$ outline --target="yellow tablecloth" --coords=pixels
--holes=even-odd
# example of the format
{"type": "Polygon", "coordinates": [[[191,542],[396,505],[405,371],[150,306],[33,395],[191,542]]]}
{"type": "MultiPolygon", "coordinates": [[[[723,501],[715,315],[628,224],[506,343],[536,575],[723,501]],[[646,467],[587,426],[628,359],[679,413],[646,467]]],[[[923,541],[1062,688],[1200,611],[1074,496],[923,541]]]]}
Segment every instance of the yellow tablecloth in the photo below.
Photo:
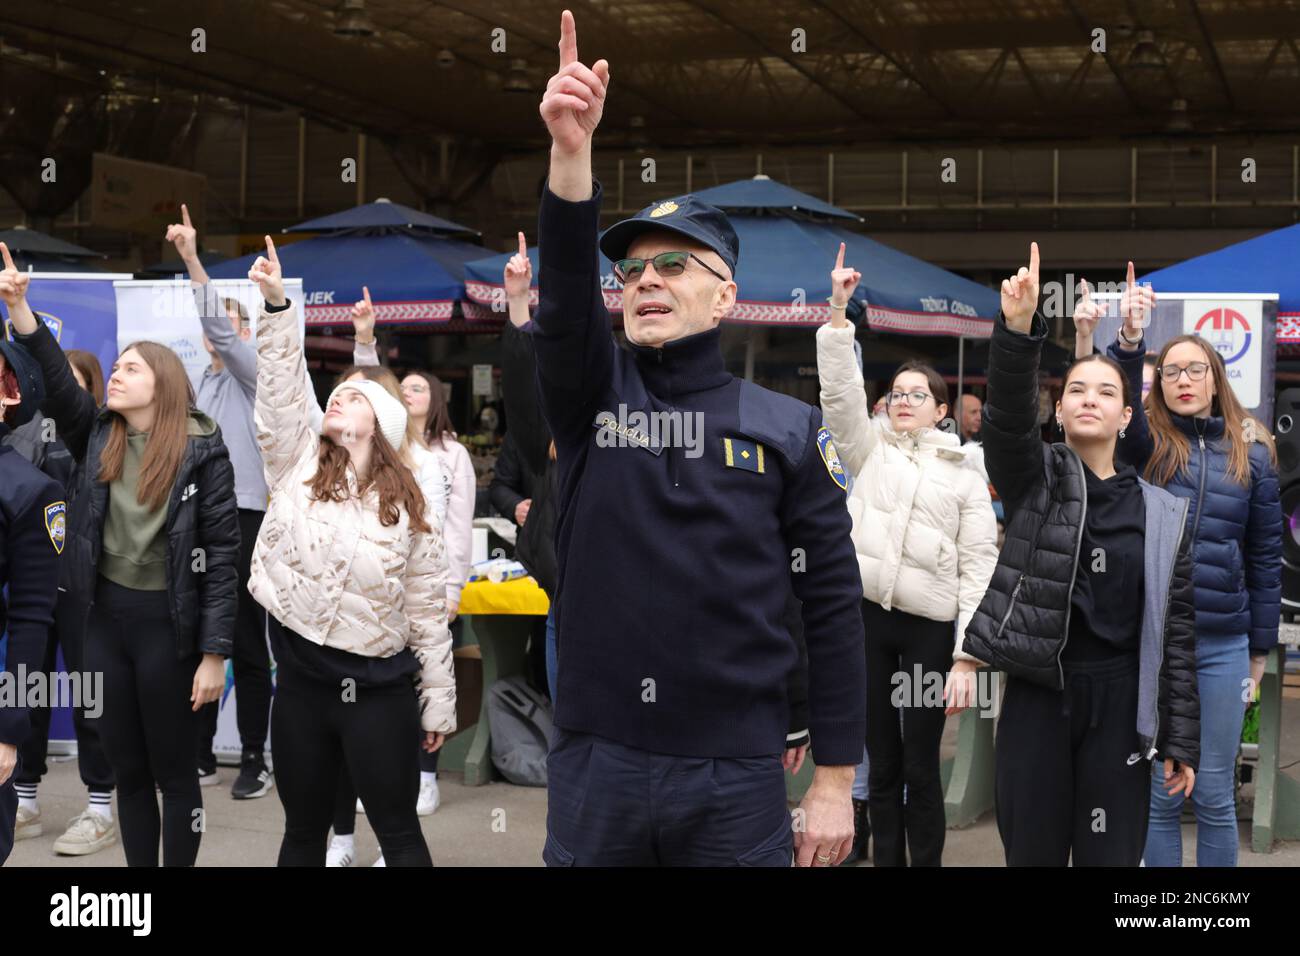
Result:
{"type": "Polygon", "coordinates": [[[470,582],[462,590],[459,613],[465,615],[524,615],[547,616],[549,609],[549,602],[545,593],[530,575],[498,583],[494,583],[486,579],[470,582]]]}

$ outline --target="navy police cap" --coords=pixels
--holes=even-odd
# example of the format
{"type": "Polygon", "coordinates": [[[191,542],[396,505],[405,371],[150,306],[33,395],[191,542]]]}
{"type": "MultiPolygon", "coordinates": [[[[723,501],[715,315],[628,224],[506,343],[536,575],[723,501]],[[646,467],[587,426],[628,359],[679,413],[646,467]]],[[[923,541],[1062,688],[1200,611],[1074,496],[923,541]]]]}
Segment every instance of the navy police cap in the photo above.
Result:
{"type": "Polygon", "coordinates": [[[722,210],[691,195],[687,195],[649,205],[632,217],[616,223],[603,233],[599,243],[601,252],[614,263],[627,256],[627,250],[637,236],[647,231],[665,230],[686,236],[702,244],[716,253],[723,259],[734,279],[739,252],[739,239],[727,216],[722,210]]]}

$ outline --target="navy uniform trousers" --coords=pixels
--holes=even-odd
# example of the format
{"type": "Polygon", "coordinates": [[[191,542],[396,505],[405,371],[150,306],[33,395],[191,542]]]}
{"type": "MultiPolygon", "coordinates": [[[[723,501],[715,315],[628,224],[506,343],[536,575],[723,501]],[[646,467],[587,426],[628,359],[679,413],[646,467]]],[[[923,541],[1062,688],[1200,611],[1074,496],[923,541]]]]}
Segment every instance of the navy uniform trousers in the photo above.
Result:
{"type": "Polygon", "coordinates": [[[548,812],[544,862],[549,866],[791,866],[793,853],[793,819],[787,807],[782,753],[748,758],[707,758],[674,756],[635,749],[596,735],[571,732],[555,726],[548,761],[548,812]]]}

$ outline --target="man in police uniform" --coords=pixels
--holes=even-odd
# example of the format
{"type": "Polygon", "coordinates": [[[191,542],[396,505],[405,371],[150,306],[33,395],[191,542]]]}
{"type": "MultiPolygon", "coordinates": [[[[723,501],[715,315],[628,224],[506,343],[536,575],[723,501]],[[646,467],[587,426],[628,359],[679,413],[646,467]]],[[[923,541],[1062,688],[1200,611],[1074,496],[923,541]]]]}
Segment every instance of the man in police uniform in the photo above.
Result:
{"type": "MultiPolygon", "coordinates": [[[[0,600],[0,633],[7,632],[3,680],[8,685],[0,702],[0,865],[12,851],[18,801],[13,782],[20,747],[30,730],[23,684],[19,682],[20,666],[30,674],[40,671],[47,634],[52,625],[58,578],[58,560],[66,535],[66,505],[63,488],[6,444],[0,441],[0,590],[7,586],[7,598],[0,600]]],[[[0,440],[10,431],[30,420],[45,394],[38,364],[21,347],[0,337],[0,440]]]]}
{"type": "Polygon", "coordinates": [[[591,138],[602,113],[610,69],[603,59],[589,69],[578,61],[573,17],[563,12],[559,67],[539,108],[552,138],[550,176],[539,207],[540,299],[534,335],[541,400],[558,449],[558,704],[548,770],[548,834],[544,858],[549,865],[790,865],[832,865],[846,853],[853,836],[851,785],[865,737],[865,659],[859,579],[844,496],[848,482],[816,408],[734,378],[724,367],[718,324],[735,302],[738,240],[724,213],[687,195],[659,204],[608,229],[599,242],[622,279],[627,350],[615,346],[600,284],[597,250],[600,188],[591,177],[591,138]],[[796,643],[782,618],[791,589],[801,602],[807,652],[811,745],[817,773],[792,826],[780,757],[788,727],[787,679],[797,660],[796,643]]]}

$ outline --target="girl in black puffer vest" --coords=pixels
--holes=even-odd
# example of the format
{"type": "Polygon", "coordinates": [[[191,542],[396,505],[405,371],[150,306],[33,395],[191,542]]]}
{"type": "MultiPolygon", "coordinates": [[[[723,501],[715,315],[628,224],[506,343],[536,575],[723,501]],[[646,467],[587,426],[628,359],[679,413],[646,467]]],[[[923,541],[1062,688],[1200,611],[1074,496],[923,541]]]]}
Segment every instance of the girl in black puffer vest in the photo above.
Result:
{"type": "MultiPolygon", "coordinates": [[[[1009,865],[1138,865],[1148,828],[1150,760],[1163,760],[1165,785],[1173,792],[1191,792],[1199,756],[1199,704],[1196,684],[1190,549],[1184,531],[1185,502],[1140,480],[1131,467],[1115,470],[1115,446],[1133,411],[1127,381],[1115,362],[1100,355],[1078,360],[1067,372],[1055,415],[1066,441],[1045,446],[1038,436],[1038,364],[1047,324],[1038,314],[1038,248],[1033,244],[1029,266],[1002,283],[1002,310],[992,335],[982,433],[989,475],[1008,512],[1006,539],[992,582],[966,633],[966,652],[1007,673],[1008,681],[997,737],[995,797],[999,829],[1009,865]]],[[[1138,292],[1124,299],[1125,310],[1150,307],[1138,292]]]]}

